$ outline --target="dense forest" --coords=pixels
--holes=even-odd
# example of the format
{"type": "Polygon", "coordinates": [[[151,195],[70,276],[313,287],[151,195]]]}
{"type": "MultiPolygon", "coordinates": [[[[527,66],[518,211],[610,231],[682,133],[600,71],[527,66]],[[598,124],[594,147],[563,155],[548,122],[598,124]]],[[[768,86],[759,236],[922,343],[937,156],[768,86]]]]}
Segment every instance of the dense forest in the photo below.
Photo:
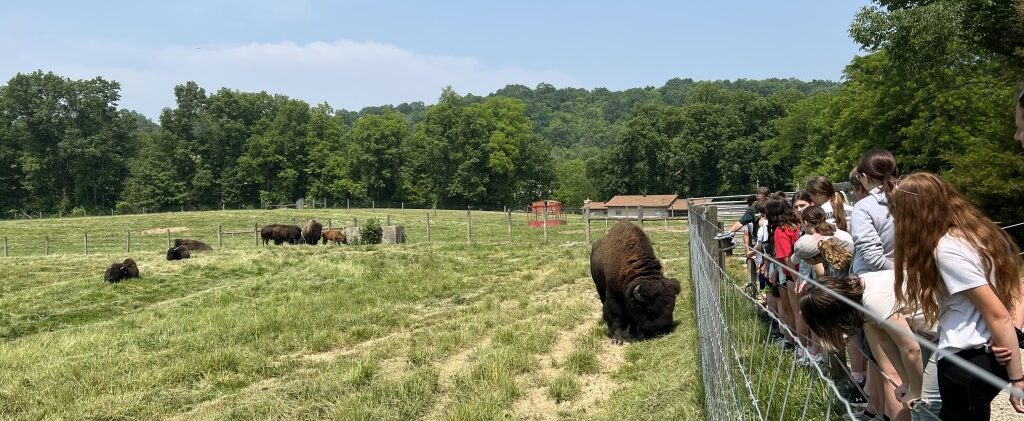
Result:
{"type": "Polygon", "coordinates": [[[131,110],[118,109],[119,83],[101,78],[74,80],[43,71],[13,76],[0,91],[0,216],[117,208],[123,212],[184,207],[194,209],[282,204],[305,198],[326,199],[335,204],[346,199],[445,207],[517,208],[534,199],[548,196],[578,207],[585,198],[604,199],[619,193],[675,193],[685,196],[748,193],[759,183],[778,189],[797,187],[808,176],[821,174],[843,181],[859,155],[874,146],[894,150],[904,170],[940,171],[997,219],[1024,220],[1024,157],[1012,138],[1014,94],[1024,71],[1024,11],[1010,1],[960,0],[883,0],[862,10],[854,19],[849,32],[865,53],[851,59],[841,82],[782,79],[721,81],[668,80],[663,86],[619,90],[510,85],[484,97],[443,89],[436,104],[410,103],[344,110],[264,92],[241,92],[224,88],[210,93],[191,81],[174,88],[175,103],[164,109],[156,123],[131,110]]]}

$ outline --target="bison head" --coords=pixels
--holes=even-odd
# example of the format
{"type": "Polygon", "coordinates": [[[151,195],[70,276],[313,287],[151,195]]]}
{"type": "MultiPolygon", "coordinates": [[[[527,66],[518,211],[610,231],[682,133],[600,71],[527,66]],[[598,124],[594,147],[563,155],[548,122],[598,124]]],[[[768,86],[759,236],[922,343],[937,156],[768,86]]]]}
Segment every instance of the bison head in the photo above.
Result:
{"type": "Polygon", "coordinates": [[[673,315],[676,297],[681,291],[680,284],[676,279],[662,278],[642,280],[633,283],[627,290],[627,305],[638,339],[644,339],[659,336],[670,332],[673,327],[673,315]]]}

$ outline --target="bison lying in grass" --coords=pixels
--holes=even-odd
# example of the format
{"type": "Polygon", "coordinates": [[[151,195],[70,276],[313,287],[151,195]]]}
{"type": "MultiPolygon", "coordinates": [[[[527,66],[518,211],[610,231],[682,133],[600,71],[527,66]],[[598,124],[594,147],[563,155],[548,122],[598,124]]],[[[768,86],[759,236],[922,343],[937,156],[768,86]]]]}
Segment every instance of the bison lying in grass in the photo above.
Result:
{"type": "Polygon", "coordinates": [[[107,282],[116,283],[124,279],[135,278],[139,278],[139,270],[135,260],[128,258],[121,263],[114,263],[106,270],[104,278],[107,282]]]}
{"type": "Polygon", "coordinates": [[[183,246],[187,247],[189,251],[207,251],[212,250],[212,247],[200,241],[188,239],[174,239],[174,246],[176,247],[183,246]]]}
{"type": "Polygon", "coordinates": [[[285,242],[292,244],[298,244],[301,240],[301,228],[295,225],[275,224],[271,224],[262,228],[261,232],[261,236],[264,245],[267,245],[269,241],[273,241],[275,245],[279,245],[285,242]]]}
{"type": "Polygon", "coordinates": [[[170,261],[174,260],[178,260],[187,259],[191,257],[190,249],[187,247],[182,245],[182,246],[173,247],[167,251],[166,259],[170,261]]]}
{"type": "Polygon", "coordinates": [[[591,273],[603,307],[603,317],[616,344],[623,344],[623,330],[627,330],[635,339],[644,339],[666,334],[673,329],[673,313],[677,295],[681,292],[679,281],[665,277],[660,263],[655,256],[650,240],[640,228],[629,222],[619,221],[606,236],[594,244],[591,255],[591,273]]]}

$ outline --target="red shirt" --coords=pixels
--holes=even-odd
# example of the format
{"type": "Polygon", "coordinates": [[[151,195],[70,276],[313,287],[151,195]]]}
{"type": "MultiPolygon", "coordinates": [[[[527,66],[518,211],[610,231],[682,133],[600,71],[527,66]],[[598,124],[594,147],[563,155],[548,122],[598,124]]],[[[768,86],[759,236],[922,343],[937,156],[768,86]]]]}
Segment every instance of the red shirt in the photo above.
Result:
{"type": "Polygon", "coordinates": [[[774,245],[775,257],[777,260],[784,261],[793,254],[793,247],[797,240],[798,240],[800,231],[798,227],[794,227],[780,226],[775,229],[774,236],[774,245]]]}

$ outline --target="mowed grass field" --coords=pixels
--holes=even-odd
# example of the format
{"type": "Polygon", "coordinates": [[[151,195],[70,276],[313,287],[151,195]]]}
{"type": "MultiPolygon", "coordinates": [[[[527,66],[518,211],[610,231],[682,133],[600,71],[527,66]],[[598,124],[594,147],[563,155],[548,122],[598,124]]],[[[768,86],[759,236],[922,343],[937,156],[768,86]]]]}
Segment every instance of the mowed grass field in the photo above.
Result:
{"type": "MultiPolygon", "coordinates": [[[[673,334],[652,340],[614,347],[607,337],[588,267],[589,250],[579,216],[568,218],[568,224],[551,230],[546,245],[540,228],[527,228],[525,215],[516,214],[510,243],[503,213],[473,212],[473,243],[466,241],[466,211],[431,211],[431,241],[426,241],[426,210],[341,210],[225,211],[11,221],[0,221],[0,237],[7,237],[10,257],[0,258],[0,418],[9,419],[477,419],[703,419],[703,404],[692,291],[687,264],[687,229],[683,221],[649,222],[645,226],[668,273],[684,285],[674,314],[680,325],[673,334]],[[217,225],[229,232],[251,230],[254,225],[314,218],[337,227],[374,216],[384,221],[386,215],[407,227],[408,244],[365,246],[256,246],[252,233],[224,236],[223,248],[217,244],[217,225]],[[165,261],[167,230],[175,237],[206,241],[216,249],[182,262],[165,261]],[[110,285],[101,279],[105,267],[128,256],[137,260],[143,278],[110,285]],[[126,253],[126,236],[131,231],[133,251],[126,253]],[[89,232],[89,256],[83,253],[85,232],[89,232]],[[49,256],[43,256],[45,236],[49,236],[49,256]]],[[[593,240],[607,232],[603,222],[593,223],[593,240]]]]}

